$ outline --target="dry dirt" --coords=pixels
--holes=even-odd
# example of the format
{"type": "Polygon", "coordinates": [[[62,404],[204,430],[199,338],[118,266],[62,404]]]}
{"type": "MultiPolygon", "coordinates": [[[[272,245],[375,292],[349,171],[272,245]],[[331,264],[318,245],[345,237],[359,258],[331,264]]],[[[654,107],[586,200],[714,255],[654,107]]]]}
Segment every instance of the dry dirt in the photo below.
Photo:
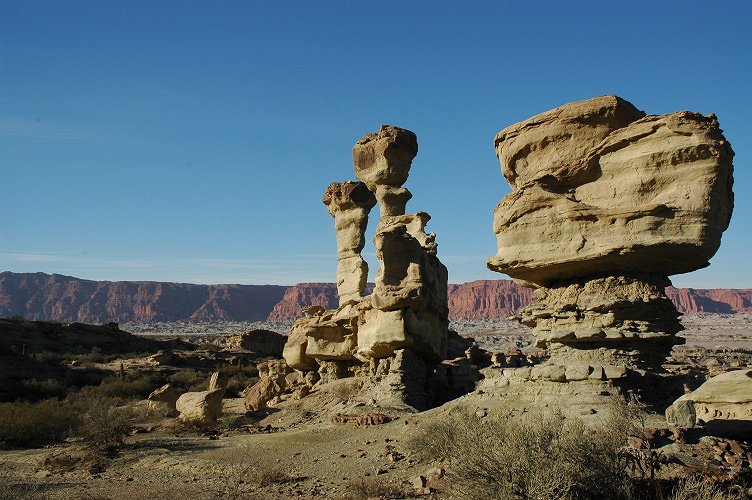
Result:
{"type": "MultiPolygon", "coordinates": [[[[438,464],[418,460],[410,451],[406,442],[422,423],[459,408],[480,409],[486,414],[521,413],[525,411],[512,401],[496,401],[483,391],[476,391],[437,409],[417,414],[395,409],[371,408],[348,399],[354,392],[353,379],[344,379],[320,388],[301,400],[286,400],[265,414],[245,416],[241,399],[227,399],[219,434],[177,433],[170,419],[156,420],[143,415],[138,426],[142,432],[127,437],[125,446],[97,471],[79,465],[65,471],[65,456],[85,454],[79,443],[71,442],[41,449],[0,451],[0,498],[9,491],[1,484],[26,483],[26,491],[32,497],[70,499],[86,498],[171,499],[257,498],[263,499],[310,498],[366,498],[360,485],[376,482],[410,491],[409,480],[438,464]],[[358,427],[351,424],[333,423],[331,417],[336,414],[367,414],[381,412],[393,418],[390,423],[358,427]],[[49,464],[51,458],[57,458],[58,466],[49,464]]],[[[676,348],[671,366],[706,374],[752,364],[752,316],[713,316],[685,318],[687,345],[676,348]]],[[[530,333],[515,325],[488,322],[455,326],[464,334],[471,333],[483,348],[524,347],[530,333]]],[[[647,424],[654,426],[663,425],[661,415],[653,415],[647,424]]]]}

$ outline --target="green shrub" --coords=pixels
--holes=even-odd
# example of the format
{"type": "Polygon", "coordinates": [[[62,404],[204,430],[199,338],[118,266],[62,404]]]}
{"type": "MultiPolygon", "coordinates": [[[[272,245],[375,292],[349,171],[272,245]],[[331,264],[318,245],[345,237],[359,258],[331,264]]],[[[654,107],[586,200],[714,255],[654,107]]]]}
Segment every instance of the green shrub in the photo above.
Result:
{"type": "Polygon", "coordinates": [[[20,447],[31,448],[61,441],[70,434],[71,430],[77,425],[77,415],[73,406],[67,402],[62,402],[55,400],[47,400],[35,403],[20,402],[0,404],[0,446],[7,447],[20,447]]]}

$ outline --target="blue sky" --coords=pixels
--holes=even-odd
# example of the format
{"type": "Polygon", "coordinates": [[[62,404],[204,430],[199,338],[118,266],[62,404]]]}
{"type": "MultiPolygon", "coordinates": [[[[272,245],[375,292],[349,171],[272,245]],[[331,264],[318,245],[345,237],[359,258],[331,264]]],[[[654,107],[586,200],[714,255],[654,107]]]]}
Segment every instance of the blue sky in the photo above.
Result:
{"type": "MultiPolygon", "coordinates": [[[[752,119],[752,2],[628,2],[580,1],[521,2],[191,1],[0,1],[0,270],[54,272],[92,279],[261,284],[335,280],[336,258],[333,223],[320,199],[329,182],[352,179],[351,145],[384,122],[411,129],[418,134],[420,149],[406,185],[414,194],[407,210],[430,212],[441,256],[453,282],[506,277],[486,270],[484,261],[497,250],[491,227],[493,207],[508,191],[493,150],[493,135],[508,125],[567,102],[615,92],[653,115],[685,109],[716,114],[735,151],[735,208],[732,224],[709,268],[673,278],[675,285],[697,287],[752,287],[750,214],[752,119]]],[[[376,272],[371,244],[364,251],[376,272]]]]}

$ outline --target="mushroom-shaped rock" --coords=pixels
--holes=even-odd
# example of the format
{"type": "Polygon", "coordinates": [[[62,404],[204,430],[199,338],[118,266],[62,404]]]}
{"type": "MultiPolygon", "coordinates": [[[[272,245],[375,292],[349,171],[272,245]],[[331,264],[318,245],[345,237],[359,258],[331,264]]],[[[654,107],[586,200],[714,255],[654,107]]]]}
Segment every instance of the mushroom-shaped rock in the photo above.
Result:
{"type": "Polygon", "coordinates": [[[375,191],[378,185],[400,187],[407,179],[412,160],[417,155],[418,149],[417,137],[414,133],[408,130],[389,125],[382,125],[378,133],[367,134],[357,142],[353,149],[353,160],[356,177],[365,183],[371,191],[375,191]]]}

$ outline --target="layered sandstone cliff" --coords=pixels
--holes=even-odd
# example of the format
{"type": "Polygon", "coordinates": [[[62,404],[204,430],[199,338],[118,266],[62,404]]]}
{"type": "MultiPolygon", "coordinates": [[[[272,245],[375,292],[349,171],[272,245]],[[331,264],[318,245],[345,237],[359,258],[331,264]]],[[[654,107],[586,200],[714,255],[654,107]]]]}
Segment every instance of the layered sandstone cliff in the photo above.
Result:
{"type": "Polygon", "coordinates": [[[183,283],[91,281],[55,274],[2,272],[0,276],[0,316],[19,315],[29,319],[92,323],[119,322],[200,321],[264,321],[276,304],[280,302],[288,287],[273,285],[200,285],[183,283]]]}
{"type": "MultiPolygon", "coordinates": [[[[0,317],[19,315],[34,320],[73,321],[104,323],[110,321],[145,323],[159,321],[268,321],[286,323],[303,316],[302,308],[317,304],[327,309],[336,308],[338,303],[336,283],[301,283],[293,286],[219,285],[215,286],[156,282],[100,282],[42,273],[22,273],[2,272],[0,276],[0,317]]],[[[531,302],[532,290],[503,279],[499,280],[482,280],[448,286],[449,317],[453,320],[464,319],[478,320],[507,318],[531,302]]],[[[752,313],[752,289],[697,289],[667,287],[666,294],[682,314],[712,313],[752,313]]],[[[373,284],[366,284],[366,293],[372,292],[373,284]]]]}

